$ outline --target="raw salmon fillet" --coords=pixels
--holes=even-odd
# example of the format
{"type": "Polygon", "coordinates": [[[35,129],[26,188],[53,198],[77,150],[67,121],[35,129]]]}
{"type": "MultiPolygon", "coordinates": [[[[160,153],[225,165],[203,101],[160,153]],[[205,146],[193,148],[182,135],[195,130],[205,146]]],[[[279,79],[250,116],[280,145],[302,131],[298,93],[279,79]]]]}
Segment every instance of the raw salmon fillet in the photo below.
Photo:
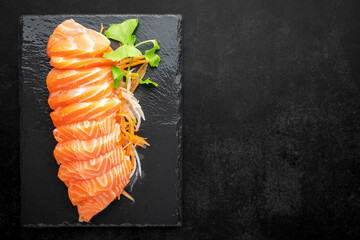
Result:
{"type": "Polygon", "coordinates": [[[87,160],[95,158],[112,150],[117,146],[120,140],[119,138],[120,130],[117,124],[115,131],[107,135],[97,138],[86,140],[81,140],[77,139],[71,140],[57,144],[54,151],[54,156],[58,164],[71,161],[80,161],[87,160]]]}
{"type": "Polygon", "coordinates": [[[110,117],[104,119],[100,121],[88,121],[78,122],[71,124],[65,125],[54,129],[53,134],[57,142],[62,142],[75,139],[85,140],[97,138],[105,135],[109,134],[114,131],[115,127],[115,123],[116,121],[114,117],[110,117]]]}
{"type": "Polygon", "coordinates": [[[70,19],[58,25],[48,40],[47,53],[50,59],[50,65],[54,67],[49,73],[46,79],[46,83],[50,94],[48,100],[49,105],[53,112],[49,113],[55,127],[53,134],[58,143],[54,150],[54,156],[59,166],[58,177],[68,186],[68,193],[71,203],[78,206],[79,221],[89,222],[91,218],[108,206],[114,199],[124,193],[123,189],[129,182],[130,175],[134,167],[133,157],[128,156],[131,146],[122,146],[126,141],[121,139],[123,128],[120,128],[116,115],[120,110],[123,104],[114,92],[111,66],[118,64],[102,57],[104,52],[111,52],[110,42],[104,35],[83,26],[70,19]]]}
{"type": "Polygon", "coordinates": [[[51,58],[50,65],[55,68],[60,69],[79,69],[91,67],[104,66],[109,66],[114,65],[117,63],[110,60],[101,57],[87,58],[74,58],[66,57],[54,56],[51,58]]]}
{"type": "Polygon", "coordinates": [[[81,102],[88,102],[94,100],[99,100],[103,98],[107,98],[111,97],[113,93],[113,89],[112,82],[104,82],[106,83],[90,86],[82,87],[71,89],[65,90],[61,90],[51,93],[48,100],[49,105],[52,109],[56,109],[57,107],[69,105],[72,103],[81,102]]]}
{"type": "Polygon", "coordinates": [[[109,171],[101,175],[94,178],[81,181],[74,181],[69,183],[68,188],[68,192],[71,202],[75,205],[84,200],[90,197],[94,197],[100,193],[111,190],[116,186],[120,184],[123,180],[127,178],[130,173],[131,169],[131,164],[130,160],[125,160],[120,164],[115,166],[109,171]]]}
{"type": "Polygon", "coordinates": [[[116,98],[101,98],[103,99],[86,102],[78,102],[56,108],[50,115],[52,119],[54,126],[56,127],[81,121],[92,120],[101,120],[105,118],[115,114],[118,110],[120,106],[121,102],[116,98]]]}
{"type": "Polygon", "coordinates": [[[80,218],[79,220],[82,221],[88,222],[95,215],[99,212],[106,208],[113,200],[123,192],[124,187],[128,184],[129,180],[125,178],[121,181],[119,185],[116,186],[112,189],[108,191],[102,193],[94,197],[86,198],[88,199],[82,201],[77,205],[80,218]]]}
{"type": "Polygon", "coordinates": [[[84,161],[71,161],[61,164],[59,169],[58,176],[61,180],[65,183],[73,181],[85,180],[93,178],[101,175],[106,173],[115,166],[120,164],[124,159],[124,150],[120,147],[116,147],[115,149],[100,156],[96,158],[90,160],[84,161]]]}
{"type": "Polygon", "coordinates": [[[103,67],[99,67],[80,69],[76,69],[62,70],[54,68],[50,71],[48,75],[46,80],[48,89],[50,93],[60,90],[66,90],[74,88],[87,86],[95,84],[101,84],[107,82],[112,82],[113,80],[111,70],[111,66],[107,66],[103,67]]]}
{"type": "Polygon", "coordinates": [[[69,57],[93,57],[102,56],[101,54],[108,49],[110,45],[110,41],[103,35],[91,29],[86,28],[83,26],[77,23],[72,19],[65,21],[56,28],[53,33],[50,37],[48,41],[47,49],[47,53],[50,58],[54,56],[69,57]]]}

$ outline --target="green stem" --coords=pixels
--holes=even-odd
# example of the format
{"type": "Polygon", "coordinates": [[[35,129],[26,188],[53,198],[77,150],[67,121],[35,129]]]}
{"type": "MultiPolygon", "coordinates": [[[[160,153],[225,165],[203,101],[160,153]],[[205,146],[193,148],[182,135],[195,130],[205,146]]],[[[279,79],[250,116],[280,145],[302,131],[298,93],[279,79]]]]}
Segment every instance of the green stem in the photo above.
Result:
{"type": "Polygon", "coordinates": [[[128,79],[130,71],[131,63],[132,65],[133,59],[135,57],[131,57],[131,58],[128,68],[126,76],[125,87],[126,89],[127,87],[128,79]]]}
{"type": "Polygon", "coordinates": [[[141,42],[134,46],[137,47],[141,45],[149,42],[153,42],[153,40],[149,40],[141,42]]]}

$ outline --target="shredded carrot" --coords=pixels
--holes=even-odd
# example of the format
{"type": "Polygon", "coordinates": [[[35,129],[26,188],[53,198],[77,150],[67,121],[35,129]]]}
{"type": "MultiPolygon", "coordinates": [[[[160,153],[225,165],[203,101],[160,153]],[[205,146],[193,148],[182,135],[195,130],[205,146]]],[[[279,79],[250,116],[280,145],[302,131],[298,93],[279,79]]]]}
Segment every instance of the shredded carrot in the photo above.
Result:
{"type": "Polygon", "coordinates": [[[130,119],[130,121],[134,121],[135,123],[135,118],[131,115],[127,113],[119,113],[116,115],[123,116],[128,119],[130,119]]]}
{"type": "Polygon", "coordinates": [[[129,154],[130,156],[131,148],[131,144],[129,144],[126,150],[128,156],[129,154]]]}
{"type": "Polygon", "coordinates": [[[150,144],[145,141],[144,138],[140,137],[136,135],[134,135],[134,138],[138,141],[133,141],[140,146],[146,146],[144,145],[150,146],[150,144]]]}
{"type": "MultiPolygon", "coordinates": [[[[136,61],[131,64],[131,66],[135,66],[148,62],[146,60],[142,60],[140,61],[136,61]]],[[[124,65],[119,65],[120,70],[121,69],[124,69],[128,67],[130,65],[128,64],[124,65]]]]}
{"type": "MultiPolygon", "coordinates": [[[[131,58],[129,58],[122,60],[120,63],[120,65],[123,65],[130,62],[131,60],[131,58]]],[[[136,57],[133,58],[133,62],[137,61],[138,60],[144,59],[145,57],[143,54],[142,56],[136,57]]]]}
{"type": "MultiPolygon", "coordinates": [[[[117,117],[119,117],[120,121],[119,120],[122,139],[125,139],[130,143],[144,147],[146,145],[150,146],[149,145],[144,139],[136,135],[135,136],[135,131],[137,131],[136,124],[135,126],[136,121],[134,117],[131,115],[127,113],[117,113],[117,117]]],[[[132,153],[133,155],[133,150],[132,152],[129,144],[126,149],[126,153],[131,155],[132,153]]]]}
{"type": "Polygon", "coordinates": [[[104,29],[103,24],[103,23],[101,23],[101,27],[100,31],[101,35],[104,29]]]}
{"type": "Polygon", "coordinates": [[[129,199],[134,202],[136,201],[126,192],[124,191],[123,190],[122,194],[129,199]]]}
{"type": "Polygon", "coordinates": [[[120,89],[119,88],[118,99],[122,99],[122,90],[120,89]]]}
{"type": "MultiPolygon", "coordinates": [[[[136,77],[138,75],[134,73],[131,74],[132,77],[136,77]]],[[[126,75],[127,73],[128,72],[124,69],[121,69],[123,70],[126,75]]]]}
{"type": "Polygon", "coordinates": [[[145,63],[139,68],[137,72],[138,76],[131,82],[131,89],[130,87],[131,92],[134,92],[135,90],[139,84],[141,78],[141,80],[142,80],[145,74],[147,69],[148,64],[147,62],[145,63]],[[140,75],[140,79],[139,78],[140,75]]]}
{"type": "Polygon", "coordinates": [[[134,156],[134,152],[133,150],[130,156],[131,158],[131,162],[134,166],[135,159],[134,156]]]}
{"type": "MultiPolygon", "coordinates": [[[[124,130],[126,129],[122,128],[121,127],[121,132],[128,137],[128,141],[131,136],[132,135],[128,132],[124,130]]],[[[130,150],[127,151],[130,152],[130,150]]]]}

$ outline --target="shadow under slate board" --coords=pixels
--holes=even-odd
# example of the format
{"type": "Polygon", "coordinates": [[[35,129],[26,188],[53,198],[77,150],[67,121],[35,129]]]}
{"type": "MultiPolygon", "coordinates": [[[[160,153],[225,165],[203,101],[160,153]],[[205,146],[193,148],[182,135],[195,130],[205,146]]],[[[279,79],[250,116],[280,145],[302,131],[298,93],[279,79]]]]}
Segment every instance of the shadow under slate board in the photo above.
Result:
{"type": "MultiPolygon", "coordinates": [[[[89,226],[181,226],[181,189],[180,185],[181,177],[182,142],[181,73],[181,42],[182,20],[180,15],[45,15],[43,16],[21,16],[20,21],[20,60],[19,79],[20,83],[21,133],[20,161],[21,193],[21,225],[26,227],[89,226]],[[77,209],[70,202],[65,184],[57,177],[58,166],[52,154],[56,144],[52,134],[54,127],[49,115],[51,111],[48,105],[47,100],[49,95],[46,84],[46,77],[51,68],[46,51],[47,40],[57,25],[70,18],[88,28],[99,30],[102,22],[106,30],[108,25],[119,23],[132,18],[139,18],[139,24],[135,33],[137,42],[156,38],[162,50],[157,51],[161,59],[158,69],[149,67],[145,77],[149,77],[160,86],[153,88],[140,85],[135,93],[143,109],[146,119],[142,124],[139,134],[147,139],[151,146],[145,149],[138,147],[142,165],[143,176],[133,185],[132,190],[129,186],[125,189],[134,197],[135,203],[124,197],[114,200],[108,207],[93,218],[90,223],[79,223],[77,209]]],[[[117,44],[113,41],[112,45],[115,49],[117,44]]]]}

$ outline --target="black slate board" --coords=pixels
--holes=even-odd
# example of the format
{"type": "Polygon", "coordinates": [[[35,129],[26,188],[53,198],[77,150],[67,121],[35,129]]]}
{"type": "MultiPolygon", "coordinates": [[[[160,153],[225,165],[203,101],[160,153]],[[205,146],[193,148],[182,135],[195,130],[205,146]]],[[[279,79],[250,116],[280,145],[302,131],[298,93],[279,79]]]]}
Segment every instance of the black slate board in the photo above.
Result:
{"type": "Polygon", "coordinates": [[[19,46],[21,54],[19,75],[20,85],[20,117],[21,141],[20,148],[21,204],[21,225],[27,227],[66,226],[181,226],[181,159],[182,155],[181,60],[181,42],[182,20],[180,15],[45,15],[43,16],[24,16],[20,18],[20,41],[19,46]],[[123,197],[118,201],[116,200],[102,212],[93,218],[89,224],[79,223],[77,210],[68,199],[66,186],[57,177],[58,166],[53,156],[53,150],[56,144],[52,134],[53,125],[49,115],[51,111],[47,104],[48,92],[46,85],[46,77],[51,68],[46,52],[46,44],[55,27],[69,17],[88,28],[99,29],[102,22],[106,28],[110,24],[119,23],[130,18],[139,18],[139,25],[135,33],[137,37],[137,42],[156,38],[161,48],[159,54],[162,60],[158,69],[148,68],[147,76],[159,84],[159,88],[149,88],[141,86],[136,90],[135,94],[142,106],[146,119],[142,124],[139,135],[146,137],[152,146],[146,149],[139,149],[139,153],[142,160],[143,177],[136,182],[132,190],[127,188],[136,200],[134,204],[129,200],[123,197]]]}

